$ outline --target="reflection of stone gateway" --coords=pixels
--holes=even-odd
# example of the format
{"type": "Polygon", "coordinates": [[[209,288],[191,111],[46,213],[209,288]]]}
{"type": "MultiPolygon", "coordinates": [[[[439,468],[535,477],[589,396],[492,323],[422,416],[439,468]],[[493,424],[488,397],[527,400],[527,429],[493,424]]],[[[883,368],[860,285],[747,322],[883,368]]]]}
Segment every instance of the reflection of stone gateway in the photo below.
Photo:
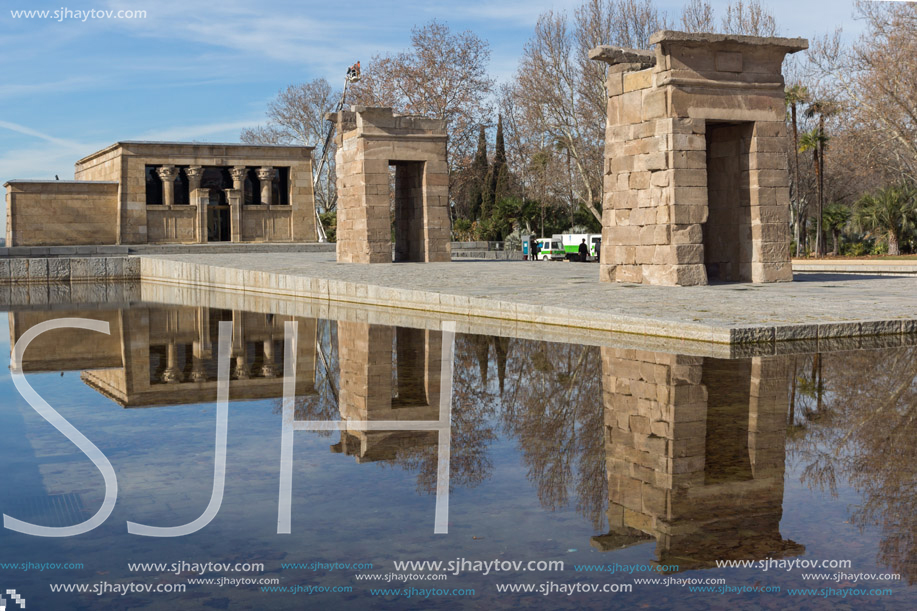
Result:
{"type": "MultiPolygon", "coordinates": [[[[338,336],[341,382],[339,406],[343,420],[362,422],[385,421],[437,421],[440,417],[440,406],[443,332],[338,321],[338,336]]],[[[400,449],[436,445],[437,439],[436,431],[387,431],[341,430],[341,442],[332,446],[332,451],[354,456],[359,463],[393,459],[400,449]]]]}
{"type": "Polygon", "coordinates": [[[784,80],[780,70],[785,55],[807,48],[807,40],[660,31],[650,37],[656,52],[600,47],[592,50],[590,58],[609,63],[601,267],[601,281],[675,285],[708,284],[708,280],[760,282],[790,281],[792,277],[789,255],[789,183],[783,146],[785,135],[784,80]]]}
{"type": "Polygon", "coordinates": [[[783,503],[786,417],[791,373],[787,357],[757,357],[750,359],[724,360],[602,347],[607,469],[609,488],[609,534],[593,538],[593,545],[606,551],[655,539],[658,563],[679,566],[680,570],[713,567],[716,560],[778,558],[802,553],[805,547],[782,538],[779,529],[783,503]]]}

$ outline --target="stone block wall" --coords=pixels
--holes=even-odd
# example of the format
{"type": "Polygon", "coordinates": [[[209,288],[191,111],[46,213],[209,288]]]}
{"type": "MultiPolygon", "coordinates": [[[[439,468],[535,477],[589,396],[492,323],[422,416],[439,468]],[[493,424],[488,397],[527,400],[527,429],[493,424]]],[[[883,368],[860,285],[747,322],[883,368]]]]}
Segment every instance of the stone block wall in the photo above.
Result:
{"type": "Polygon", "coordinates": [[[5,183],[7,208],[6,246],[52,246],[114,244],[117,238],[118,184],[111,182],[43,181],[16,181],[5,183]]]}
{"type": "Polygon", "coordinates": [[[789,256],[789,180],[785,155],[780,154],[786,134],[781,62],[786,53],[807,48],[803,39],[762,38],[662,31],[654,34],[655,53],[601,47],[592,51],[592,58],[610,63],[606,82],[608,97],[604,176],[603,233],[600,279],[604,281],[675,285],[707,284],[709,280],[768,282],[792,280],[789,256]]]}
{"type": "Polygon", "coordinates": [[[140,257],[112,257],[98,256],[96,257],[20,257],[0,258],[0,285],[6,284],[21,285],[32,283],[42,284],[51,283],[105,282],[119,280],[140,280],[140,257]]]}
{"type": "Polygon", "coordinates": [[[352,111],[345,111],[326,117],[337,124],[337,144],[336,163],[338,185],[337,260],[343,262],[372,263],[392,263],[392,205],[396,208],[394,233],[396,260],[432,262],[450,260],[451,231],[448,206],[448,166],[446,160],[446,136],[444,122],[420,117],[394,115],[390,108],[353,107],[352,111]],[[390,164],[396,167],[395,191],[393,195],[389,170],[390,164]]]}

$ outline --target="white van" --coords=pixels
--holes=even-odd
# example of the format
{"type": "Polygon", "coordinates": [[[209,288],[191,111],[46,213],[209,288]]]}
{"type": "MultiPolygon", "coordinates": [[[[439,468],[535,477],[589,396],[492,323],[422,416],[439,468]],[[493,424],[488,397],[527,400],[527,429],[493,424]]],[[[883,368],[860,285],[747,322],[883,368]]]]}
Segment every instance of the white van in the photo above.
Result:
{"type": "Polygon", "coordinates": [[[565,257],[565,251],[562,243],[556,236],[551,238],[541,238],[537,240],[539,247],[539,253],[537,259],[542,261],[557,260],[563,260],[565,257]]]}
{"type": "Polygon", "coordinates": [[[579,261],[579,245],[585,240],[589,250],[589,258],[586,260],[596,260],[598,254],[596,249],[601,240],[601,234],[556,234],[551,238],[561,241],[562,247],[565,253],[565,257],[573,261],[579,261]]]}

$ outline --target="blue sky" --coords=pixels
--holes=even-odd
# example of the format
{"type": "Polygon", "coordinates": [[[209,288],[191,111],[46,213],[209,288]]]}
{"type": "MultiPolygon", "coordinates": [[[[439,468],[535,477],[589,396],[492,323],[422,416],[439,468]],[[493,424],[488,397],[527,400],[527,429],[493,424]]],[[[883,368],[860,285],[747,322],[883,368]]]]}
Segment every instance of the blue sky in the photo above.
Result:
{"type": "MultiPolygon", "coordinates": [[[[509,79],[540,12],[550,9],[572,11],[581,1],[516,0],[408,1],[295,2],[287,0],[227,0],[204,2],[193,0],[59,0],[50,3],[31,0],[0,0],[0,183],[13,178],[72,178],[75,160],[121,139],[165,140],[237,141],[241,128],[263,122],[266,104],[285,85],[324,76],[337,87],[347,66],[359,59],[365,62],[373,55],[407,48],[412,27],[436,18],[457,30],[471,29],[492,44],[491,72],[499,79],[509,79]],[[146,10],[146,19],[13,19],[12,10],[146,10]]],[[[777,16],[782,35],[807,37],[823,34],[841,24],[848,35],[860,31],[860,24],[852,19],[852,0],[763,0],[777,16]]],[[[657,4],[677,21],[682,1],[660,0],[657,4]]],[[[724,10],[727,0],[712,0],[715,9],[724,10]]]]}

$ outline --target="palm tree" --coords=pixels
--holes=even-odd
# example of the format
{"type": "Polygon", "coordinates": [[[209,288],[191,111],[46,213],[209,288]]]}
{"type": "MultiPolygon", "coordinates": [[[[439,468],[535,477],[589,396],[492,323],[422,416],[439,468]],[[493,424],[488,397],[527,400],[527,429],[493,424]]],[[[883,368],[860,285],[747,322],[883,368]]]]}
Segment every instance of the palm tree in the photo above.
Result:
{"type": "Polygon", "coordinates": [[[796,220],[794,229],[796,244],[796,257],[800,256],[803,251],[803,241],[806,235],[805,227],[807,215],[802,203],[799,173],[799,142],[797,112],[799,104],[807,102],[809,98],[808,89],[801,85],[797,84],[785,89],[785,100],[790,109],[790,117],[792,125],[794,148],[794,187],[796,220]]]}
{"type": "Polygon", "coordinates": [[[823,225],[827,231],[831,231],[833,242],[832,255],[837,255],[839,251],[839,236],[850,220],[852,213],[849,207],[836,203],[826,207],[823,213],[823,225]]]}
{"type": "Polygon", "coordinates": [[[818,117],[817,138],[815,143],[818,149],[818,154],[816,175],[817,181],[817,207],[816,256],[824,256],[824,237],[821,225],[824,201],[825,150],[829,140],[825,128],[825,119],[835,115],[840,111],[839,105],[829,98],[811,101],[805,112],[808,118],[818,117]]]}
{"type": "Polygon", "coordinates": [[[822,186],[822,170],[821,155],[828,137],[818,128],[814,128],[813,130],[803,133],[799,140],[799,152],[805,152],[811,150],[813,154],[813,164],[816,177],[816,256],[820,256],[824,254],[822,219],[822,203],[823,199],[822,186]]]}
{"type": "Polygon", "coordinates": [[[888,255],[900,255],[899,243],[906,235],[917,227],[917,189],[904,185],[885,187],[873,195],[866,195],[857,202],[856,209],[856,223],[862,230],[885,233],[888,241],[888,255]]]}

